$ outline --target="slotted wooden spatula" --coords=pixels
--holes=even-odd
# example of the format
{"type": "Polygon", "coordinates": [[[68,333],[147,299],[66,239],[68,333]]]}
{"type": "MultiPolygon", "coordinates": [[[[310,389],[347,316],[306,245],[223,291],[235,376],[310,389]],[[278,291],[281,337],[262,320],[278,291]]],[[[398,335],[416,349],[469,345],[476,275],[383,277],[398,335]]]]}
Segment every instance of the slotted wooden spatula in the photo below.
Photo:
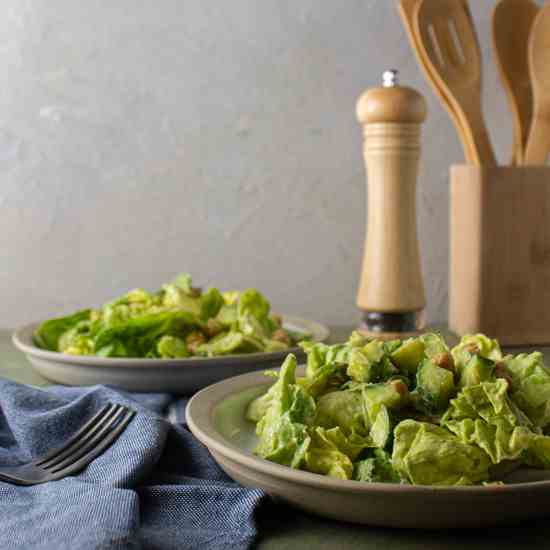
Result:
{"type": "Polygon", "coordinates": [[[525,157],[525,164],[534,165],[545,165],[550,151],[550,4],[547,3],[541,10],[534,23],[529,46],[530,71],[533,89],[534,105],[534,112],[525,157]]]}
{"type": "Polygon", "coordinates": [[[472,21],[464,9],[461,0],[421,0],[414,20],[419,46],[434,78],[447,97],[461,123],[465,137],[474,156],[473,162],[477,165],[495,166],[496,161],[482,113],[481,106],[481,54],[472,21]]]}
{"type": "Polygon", "coordinates": [[[531,124],[533,109],[533,97],[529,69],[528,48],[530,34],[536,17],[539,12],[539,7],[532,0],[500,0],[495,7],[492,20],[493,32],[493,42],[500,73],[513,116],[514,124],[514,139],[512,165],[521,165],[523,161],[531,124]]]}
{"type": "MultiPolygon", "coordinates": [[[[467,162],[475,162],[476,154],[470,147],[471,143],[467,137],[460,118],[456,112],[447,95],[445,90],[438,86],[438,82],[433,75],[431,71],[431,66],[426,60],[420,47],[418,35],[416,34],[414,22],[417,10],[421,0],[400,0],[400,13],[402,21],[409,37],[412,48],[416,55],[420,66],[423,70],[428,81],[431,85],[434,92],[446,109],[453,122],[461,140],[467,162]]],[[[460,0],[464,8],[469,17],[471,17],[467,0],[460,0]]]]}

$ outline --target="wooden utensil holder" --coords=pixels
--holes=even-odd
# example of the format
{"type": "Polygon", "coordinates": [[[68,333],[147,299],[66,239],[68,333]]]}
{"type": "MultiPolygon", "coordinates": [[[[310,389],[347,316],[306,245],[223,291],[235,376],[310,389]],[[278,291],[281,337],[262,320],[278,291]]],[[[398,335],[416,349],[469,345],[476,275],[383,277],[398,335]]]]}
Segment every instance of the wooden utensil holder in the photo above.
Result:
{"type": "Polygon", "coordinates": [[[506,345],[549,344],[550,337],[550,167],[478,167],[471,165],[456,165],[451,167],[450,236],[450,271],[449,328],[459,334],[482,332],[506,345]]]}

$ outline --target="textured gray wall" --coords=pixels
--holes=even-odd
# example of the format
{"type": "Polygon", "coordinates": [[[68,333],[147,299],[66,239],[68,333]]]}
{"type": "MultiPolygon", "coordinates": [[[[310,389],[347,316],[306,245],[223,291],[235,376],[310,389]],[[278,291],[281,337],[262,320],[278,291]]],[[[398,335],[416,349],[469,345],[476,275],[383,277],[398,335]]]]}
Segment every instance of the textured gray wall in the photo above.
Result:
{"type": "MultiPolygon", "coordinates": [[[[365,189],[360,130],[354,116],[355,101],[363,89],[378,84],[384,68],[399,67],[404,82],[421,90],[430,102],[419,194],[419,223],[430,320],[446,318],[448,244],[447,216],[448,200],[447,173],[449,165],[463,156],[454,129],[421,76],[397,14],[397,0],[233,0],[229,2],[210,0],[3,0],[0,29],[0,326],[8,327],[103,301],[135,285],[152,289],[181,270],[192,271],[197,282],[232,287],[257,286],[268,294],[279,310],[340,324],[356,320],[354,301],[362,253],[365,218],[365,189]]],[[[489,20],[492,0],[474,2],[486,63],[485,109],[497,150],[504,160],[512,143],[510,120],[490,51],[489,20]]]]}

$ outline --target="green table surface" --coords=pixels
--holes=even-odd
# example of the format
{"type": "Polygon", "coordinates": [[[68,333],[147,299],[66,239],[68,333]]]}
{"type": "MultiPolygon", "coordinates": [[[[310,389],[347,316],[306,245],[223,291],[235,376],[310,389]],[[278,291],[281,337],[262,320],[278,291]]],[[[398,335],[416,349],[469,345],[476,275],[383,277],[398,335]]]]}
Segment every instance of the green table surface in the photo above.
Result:
{"type": "MultiPolygon", "coordinates": [[[[469,550],[550,549],[550,509],[548,519],[515,526],[504,526],[496,528],[471,530],[450,531],[403,530],[363,526],[340,522],[317,517],[289,508],[269,507],[259,519],[262,537],[257,547],[262,550],[332,549],[434,550],[444,549],[469,550]]],[[[48,381],[34,372],[24,355],[14,348],[11,342],[11,331],[0,330],[0,376],[20,382],[36,385],[47,385],[48,381]]],[[[333,327],[331,340],[336,341],[343,340],[350,331],[350,327],[333,327]]],[[[550,348],[541,349],[550,360],[550,348]]]]}

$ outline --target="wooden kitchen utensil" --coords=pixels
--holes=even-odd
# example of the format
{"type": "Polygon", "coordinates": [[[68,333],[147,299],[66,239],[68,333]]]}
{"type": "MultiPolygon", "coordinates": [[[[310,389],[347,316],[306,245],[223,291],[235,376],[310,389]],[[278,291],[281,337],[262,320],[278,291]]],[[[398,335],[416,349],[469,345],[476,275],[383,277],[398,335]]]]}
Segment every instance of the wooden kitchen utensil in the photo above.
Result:
{"type": "Polygon", "coordinates": [[[536,17],[539,12],[539,6],[530,0],[500,0],[494,8],[492,21],[493,35],[493,41],[498,67],[513,115],[514,129],[513,160],[511,164],[522,165],[530,129],[533,111],[533,96],[529,71],[529,63],[528,48],[530,34],[536,17]]]}
{"type": "Polygon", "coordinates": [[[547,3],[540,11],[533,25],[529,47],[530,71],[533,89],[534,103],[534,113],[525,156],[525,164],[532,165],[545,165],[550,151],[550,4],[547,3]]]}
{"type": "MultiPolygon", "coordinates": [[[[475,164],[476,158],[475,150],[471,150],[471,143],[467,136],[467,131],[463,128],[461,119],[455,110],[446,93],[446,90],[440,87],[437,80],[431,71],[431,65],[424,57],[423,52],[418,43],[419,39],[415,30],[414,19],[421,0],[400,0],[400,14],[404,25],[409,37],[412,48],[416,55],[418,62],[433,90],[438,97],[450,116],[456,128],[463,147],[466,160],[475,164]]],[[[469,17],[471,17],[467,0],[461,0],[465,10],[469,17]]]]}
{"type": "Polygon", "coordinates": [[[368,179],[368,224],[363,267],[357,299],[357,304],[363,313],[364,333],[381,338],[403,337],[421,328],[421,314],[426,304],[421,269],[416,220],[416,184],[420,151],[420,130],[427,113],[426,103],[423,97],[413,89],[397,85],[397,71],[387,71],[384,75],[384,87],[369,90],[360,97],[357,106],[357,116],[364,129],[364,155],[368,179]]]}
{"type": "Polygon", "coordinates": [[[461,0],[421,0],[416,13],[414,23],[419,45],[424,57],[430,68],[430,72],[444,92],[459,119],[465,132],[465,138],[469,143],[468,148],[475,154],[475,165],[495,166],[496,161],[482,114],[481,103],[481,55],[472,20],[465,11],[461,0]]]}

